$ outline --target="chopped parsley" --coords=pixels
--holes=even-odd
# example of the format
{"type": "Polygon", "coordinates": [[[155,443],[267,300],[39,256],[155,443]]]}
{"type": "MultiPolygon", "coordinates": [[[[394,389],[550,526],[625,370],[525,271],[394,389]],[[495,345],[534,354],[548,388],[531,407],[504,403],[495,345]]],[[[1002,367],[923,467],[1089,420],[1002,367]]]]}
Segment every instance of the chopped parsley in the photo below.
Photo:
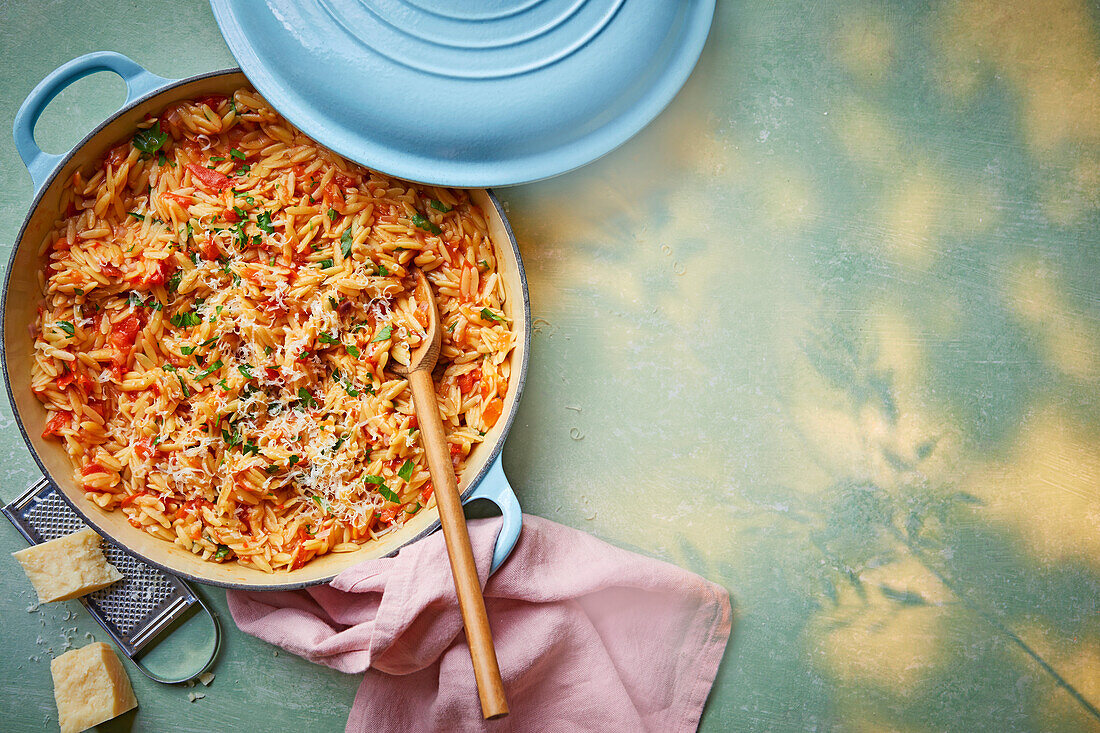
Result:
{"type": "Polygon", "coordinates": [[[237,216],[241,221],[247,221],[249,218],[248,212],[241,208],[237,206],[233,206],[232,210],[237,216]]]}
{"type": "Polygon", "coordinates": [[[183,398],[187,399],[191,396],[182,375],[178,373],[178,371],[174,365],[168,364],[163,365],[164,370],[176,373],[183,394],[183,398]]]}
{"type": "Polygon", "coordinates": [[[161,131],[159,119],[151,128],[137,131],[132,140],[133,146],[144,154],[151,155],[157,152],[163,147],[167,140],[167,134],[161,131]]]}
{"type": "Polygon", "coordinates": [[[293,466],[300,462],[300,457],[295,454],[290,456],[288,461],[289,465],[293,466]]]}
{"type": "Polygon", "coordinates": [[[406,513],[411,515],[414,514],[420,510],[421,506],[419,502],[414,504],[406,507],[405,510],[406,513]]]}
{"type": "Polygon", "coordinates": [[[240,160],[245,160],[245,155],[242,151],[235,149],[231,149],[229,152],[231,157],[240,160]]]}
{"type": "Polygon", "coordinates": [[[158,301],[154,296],[150,296],[147,300],[143,300],[139,294],[131,290],[129,297],[129,305],[136,307],[144,307],[153,309],[154,311],[158,311],[162,310],[163,304],[158,301]]]}
{"type": "Polygon", "coordinates": [[[327,333],[322,332],[318,335],[318,339],[323,343],[328,344],[336,344],[340,343],[339,339],[327,333]]]}
{"type": "Polygon", "coordinates": [[[238,177],[242,177],[246,176],[250,169],[250,164],[244,163],[235,173],[238,177]]]}
{"type": "Polygon", "coordinates": [[[383,328],[374,339],[372,339],[371,343],[375,343],[380,342],[387,340],[391,338],[393,329],[392,324],[383,328]]]}
{"type": "Polygon", "coordinates": [[[194,375],[195,381],[200,381],[224,366],[223,362],[219,359],[206,369],[194,375]]]}
{"type": "Polygon", "coordinates": [[[353,238],[352,235],[351,227],[348,227],[341,236],[341,249],[343,257],[346,259],[350,256],[353,238]]]}
{"type": "Polygon", "coordinates": [[[406,481],[410,480],[414,468],[414,464],[412,461],[407,459],[402,465],[398,471],[397,474],[400,478],[406,481]]]}
{"type": "Polygon", "coordinates": [[[346,349],[349,354],[357,359],[360,355],[360,350],[354,345],[346,345],[346,349]]]}
{"type": "Polygon", "coordinates": [[[487,308],[483,308],[480,313],[480,314],[483,319],[490,320],[498,322],[504,322],[505,319],[497,315],[487,308]]]}
{"type": "Polygon", "coordinates": [[[60,321],[56,322],[58,326],[63,332],[69,336],[75,335],[75,327],[73,323],[66,321],[60,321]]]}
{"type": "Polygon", "coordinates": [[[250,441],[246,441],[242,447],[242,453],[245,455],[258,455],[260,451],[258,446],[254,443],[250,441]]]}
{"type": "Polygon", "coordinates": [[[326,514],[331,514],[331,510],[329,506],[327,501],[322,497],[316,495],[310,496],[326,514]]]}
{"type": "Polygon", "coordinates": [[[334,261],[331,259],[324,259],[319,263],[321,269],[326,269],[330,268],[334,266],[334,261]]]}
{"type": "Polygon", "coordinates": [[[385,266],[379,263],[378,268],[378,275],[385,277],[390,274],[385,266]]]}
{"type": "Polygon", "coordinates": [[[231,434],[228,429],[222,428],[221,432],[224,442],[232,447],[243,443],[243,438],[239,430],[231,434]]]}
{"type": "Polygon", "coordinates": [[[145,216],[139,213],[135,212],[128,212],[128,215],[132,217],[138,221],[145,221],[145,216]]]}
{"type": "Polygon", "coordinates": [[[313,396],[303,387],[298,388],[298,396],[302,403],[307,407],[317,407],[317,404],[313,396]]]}
{"type": "Polygon", "coordinates": [[[412,216],[411,221],[416,227],[435,235],[441,234],[442,230],[423,215],[418,212],[412,216]]]}
{"type": "Polygon", "coordinates": [[[251,372],[251,365],[246,364],[242,364],[237,367],[239,372],[247,379],[255,379],[255,376],[251,372]]]}
{"type": "Polygon", "coordinates": [[[453,207],[448,206],[437,200],[431,199],[428,204],[434,209],[442,213],[448,213],[453,210],[453,207]]]}
{"type": "Polygon", "coordinates": [[[219,544],[216,552],[214,553],[213,558],[215,560],[220,560],[224,559],[228,556],[230,552],[230,548],[228,546],[219,544]]]}
{"type": "Polygon", "coordinates": [[[173,293],[177,291],[183,275],[183,270],[177,270],[170,278],[167,284],[168,291],[173,293]]]}
{"type": "Polygon", "coordinates": [[[188,312],[178,313],[170,317],[170,322],[175,326],[181,328],[199,325],[202,323],[202,318],[196,313],[192,311],[186,311],[188,312]]]}
{"type": "Polygon", "coordinates": [[[271,216],[270,212],[265,211],[258,214],[256,222],[258,227],[263,231],[270,234],[274,233],[274,229],[271,220],[271,216]]]}
{"type": "Polygon", "coordinates": [[[337,211],[333,208],[330,208],[327,213],[328,217],[329,217],[330,221],[335,221],[338,215],[337,211]]]}

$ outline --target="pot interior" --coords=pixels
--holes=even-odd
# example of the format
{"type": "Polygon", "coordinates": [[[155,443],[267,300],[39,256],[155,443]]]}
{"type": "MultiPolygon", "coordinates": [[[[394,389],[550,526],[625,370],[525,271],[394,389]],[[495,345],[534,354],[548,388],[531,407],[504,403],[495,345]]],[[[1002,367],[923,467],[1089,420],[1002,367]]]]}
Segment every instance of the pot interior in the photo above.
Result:
{"type": "MultiPolygon", "coordinates": [[[[403,527],[350,553],[328,553],[295,570],[269,574],[237,565],[207,562],[185,550],[131,526],[122,512],[107,512],[84,498],[84,493],[74,479],[72,465],[61,443],[41,438],[47,412],[29,388],[34,353],[30,332],[40,297],[40,273],[39,246],[57,220],[62,183],[78,169],[88,170],[110,147],[131,134],[135,125],[148,113],[156,114],[172,102],[209,94],[227,94],[242,86],[251,86],[244,74],[236,70],[205,75],[182,81],[124,110],[98,128],[77,146],[35,200],[10,261],[3,313],[4,368],[10,397],[20,429],[42,470],[98,532],[145,560],[168,571],[207,584],[264,589],[301,587],[327,581],[342,571],[364,560],[385,556],[438,526],[438,514],[434,504],[405,523],[403,527]]],[[[460,491],[466,496],[486,472],[499,450],[516,411],[526,368],[529,321],[525,279],[513,237],[498,204],[485,189],[471,190],[471,197],[485,213],[507,295],[504,308],[516,331],[516,346],[510,358],[511,374],[502,416],[483,442],[472,450],[459,481],[460,491]]]]}

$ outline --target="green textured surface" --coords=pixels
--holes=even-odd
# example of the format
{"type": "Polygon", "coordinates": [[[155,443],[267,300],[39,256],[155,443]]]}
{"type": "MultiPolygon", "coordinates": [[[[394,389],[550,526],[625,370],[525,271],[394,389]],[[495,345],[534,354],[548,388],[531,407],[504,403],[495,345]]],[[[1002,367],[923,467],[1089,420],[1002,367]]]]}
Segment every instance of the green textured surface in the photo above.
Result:
{"type": "MultiPolygon", "coordinates": [[[[1079,2],[783,3],[722,2],[700,66],[670,108],[637,138],[595,165],[551,181],[503,191],[527,265],[535,324],[527,392],[506,450],[505,466],[525,509],[690,568],[729,588],[735,607],[734,635],[703,719],[703,730],[1076,730],[1100,728],[1100,227],[1100,8],[1079,2]]],[[[205,3],[18,3],[0,0],[0,129],[8,129],[19,102],[41,76],[81,52],[118,49],[162,76],[177,77],[233,65],[205,3]]],[[[205,699],[188,704],[186,689],[159,687],[130,671],[142,706],[110,730],[342,730],[357,682],[232,631],[205,699]]],[[[0,707],[4,730],[38,730],[56,725],[47,660],[63,636],[106,638],[76,602],[28,613],[32,591],[7,553],[23,545],[13,529],[0,526],[4,663],[0,707]]],[[[98,74],[59,97],[38,129],[46,149],[62,150],[112,111],[123,95],[121,82],[98,74]]],[[[30,200],[30,185],[8,138],[0,139],[0,248],[5,259],[30,200]]],[[[10,501],[35,474],[6,405],[0,409],[1,498],[10,501]]],[[[203,590],[227,623],[223,592],[203,590]]]]}

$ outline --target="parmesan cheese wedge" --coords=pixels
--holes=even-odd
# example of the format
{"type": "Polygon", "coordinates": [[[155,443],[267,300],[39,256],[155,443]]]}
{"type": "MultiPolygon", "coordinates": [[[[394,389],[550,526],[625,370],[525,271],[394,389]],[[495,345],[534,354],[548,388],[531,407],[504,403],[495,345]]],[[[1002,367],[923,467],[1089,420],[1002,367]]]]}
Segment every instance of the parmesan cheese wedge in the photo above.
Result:
{"type": "Polygon", "coordinates": [[[98,642],[70,651],[50,661],[61,733],[78,733],[118,716],[138,705],[125,669],[112,649],[107,643],[98,642]]]}
{"type": "Polygon", "coordinates": [[[99,545],[100,538],[90,527],[71,534],[13,553],[35,588],[40,602],[48,602],[72,599],[105,587],[121,579],[123,575],[107,562],[99,545]]]}

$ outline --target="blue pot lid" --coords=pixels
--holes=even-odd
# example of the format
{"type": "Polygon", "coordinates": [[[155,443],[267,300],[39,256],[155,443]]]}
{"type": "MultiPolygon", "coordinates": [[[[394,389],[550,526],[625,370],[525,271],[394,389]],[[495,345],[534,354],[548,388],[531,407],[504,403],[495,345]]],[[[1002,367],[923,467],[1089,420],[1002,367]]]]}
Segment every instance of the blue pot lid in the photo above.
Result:
{"type": "Polygon", "coordinates": [[[211,0],[215,16],[229,47],[250,80],[275,108],[311,137],[348,158],[396,177],[440,185],[474,187],[516,184],[546,178],[586,164],[622,144],[654,118],[682,87],[701,53],[713,16],[715,0],[265,0],[211,0]]]}

